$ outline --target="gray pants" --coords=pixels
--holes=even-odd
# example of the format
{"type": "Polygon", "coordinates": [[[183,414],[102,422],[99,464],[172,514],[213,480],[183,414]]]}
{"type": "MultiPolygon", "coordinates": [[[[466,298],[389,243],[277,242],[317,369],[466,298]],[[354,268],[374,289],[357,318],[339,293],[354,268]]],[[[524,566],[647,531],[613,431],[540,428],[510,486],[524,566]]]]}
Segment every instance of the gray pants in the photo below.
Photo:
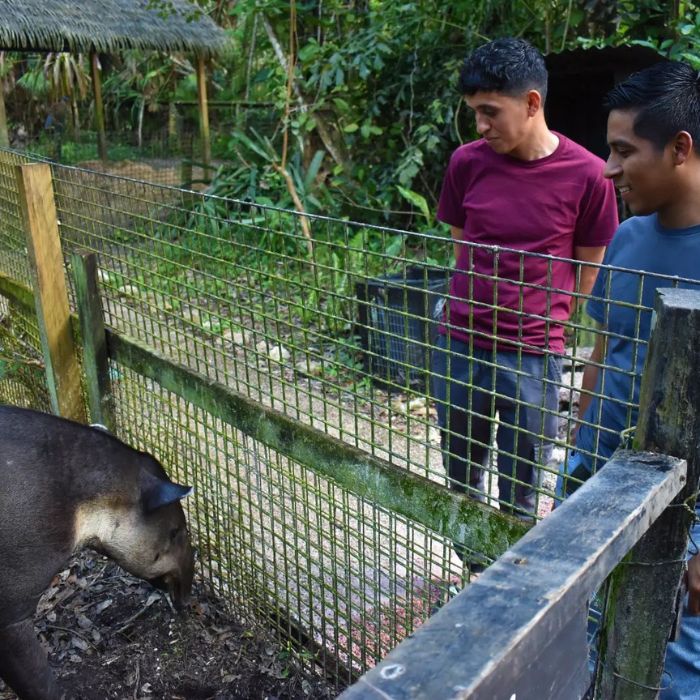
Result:
{"type": "Polygon", "coordinates": [[[452,487],[480,500],[485,500],[484,469],[488,467],[496,413],[499,419],[496,436],[498,445],[497,465],[500,509],[522,517],[529,517],[536,512],[535,488],[540,484],[540,470],[536,465],[546,463],[551,452],[551,440],[557,436],[562,363],[561,356],[485,350],[446,336],[440,336],[432,358],[432,385],[441,431],[445,465],[452,487]]]}

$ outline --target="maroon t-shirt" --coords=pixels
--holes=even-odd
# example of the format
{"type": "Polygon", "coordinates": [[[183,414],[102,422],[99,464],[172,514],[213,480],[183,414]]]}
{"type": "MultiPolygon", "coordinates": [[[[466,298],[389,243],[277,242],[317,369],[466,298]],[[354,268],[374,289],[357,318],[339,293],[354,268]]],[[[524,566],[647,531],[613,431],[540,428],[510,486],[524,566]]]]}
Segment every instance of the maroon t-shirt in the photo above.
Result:
{"type": "Polygon", "coordinates": [[[520,347],[526,352],[540,353],[545,349],[560,353],[564,351],[564,329],[561,323],[569,317],[576,272],[573,263],[555,258],[573,259],[574,246],[607,246],[619,224],[613,183],[603,178],[604,161],[558,133],[559,145],[549,156],[530,162],[495,153],[483,139],[461,146],[453,153],[443,183],[437,215],[439,220],[464,230],[464,234],[451,286],[443,331],[481,347],[514,350],[520,347]]]}

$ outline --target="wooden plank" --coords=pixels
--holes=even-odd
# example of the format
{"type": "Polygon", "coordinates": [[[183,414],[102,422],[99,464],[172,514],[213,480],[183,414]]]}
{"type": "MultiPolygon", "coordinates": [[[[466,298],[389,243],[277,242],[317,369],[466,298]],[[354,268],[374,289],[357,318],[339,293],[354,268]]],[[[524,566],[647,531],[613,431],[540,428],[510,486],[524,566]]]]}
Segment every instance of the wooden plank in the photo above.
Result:
{"type": "Polygon", "coordinates": [[[209,181],[210,177],[209,167],[211,163],[211,155],[210,132],[206,79],[206,65],[204,57],[200,55],[197,58],[197,79],[198,95],[199,115],[200,133],[202,144],[202,154],[204,166],[204,179],[209,181]]]}
{"type": "Polygon", "coordinates": [[[422,524],[434,531],[490,558],[496,558],[527,532],[529,526],[517,518],[505,514],[434,482],[404,470],[244,396],[189,369],[176,365],[136,341],[115,334],[107,330],[109,356],[181,397],[272,448],[317,472],[332,479],[352,492],[422,524]]]}
{"type": "Polygon", "coordinates": [[[24,284],[13,279],[5,273],[0,272],[0,293],[29,312],[35,312],[35,307],[34,296],[32,290],[24,284]]]}
{"type": "Polygon", "coordinates": [[[590,595],[667,506],[685,483],[686,462],[678,459],[647,453],[621,452],[599,472],[413,634],[396,647],[385,659],[339,697],[345,700],[364,698],[404,699],[469,698],[490,699],[580,699],[589,681],[585,668],[585,613],[590,595]],[[557,652],[557,667],[551,663],[547,649],[557,652]]]}
{"type": "Polygon", "coordinates": [[[108,160],[104,108],[101,83],[101,71],[98,54],[94,50],[91,54],[91,68],[93,87],[95,110],[95,122],[98,139],[98,150],[99,158],[104,162],[108,160]]]}
{"type": "Polygon", "coordinates": [[[53,411],[58,415],[84,422],[85,414],[81,385],[81,372],[73,339],[70,313],[50,168],[49,164],[35,163],[16,166],[16,173],[30,263],[33,270],[35,303],[47,374],[47,381],[53,411]]]}
{"type": "Polygon", "coordinates": [[[86,379],[86,390],[91,422],[105,425],[111,432],[115,432],[116,425],[111,386],[105,329],[97,276],[97,259],[94,253],[78,252],[71,255],[71,259],[83,346],[83,367],[86,379]]]}
{"type": "Polygon", "coordinates": [[[688,530],[692,521],[700,471],[700,294],[689,290],[663,289],[658,292],[655,305],[656,323],[652,333],[641,386],[640,412],[634,447],[685,458],[688,464],[687,483],[669,509],[657,520],[620,568],[613,574],[608,612],[605,621],[596,697],[617,700],[656,696],[655,691],[642,688],[660,688],[666,645],[675,616],[675,604],[688,542],[688,530]]]}

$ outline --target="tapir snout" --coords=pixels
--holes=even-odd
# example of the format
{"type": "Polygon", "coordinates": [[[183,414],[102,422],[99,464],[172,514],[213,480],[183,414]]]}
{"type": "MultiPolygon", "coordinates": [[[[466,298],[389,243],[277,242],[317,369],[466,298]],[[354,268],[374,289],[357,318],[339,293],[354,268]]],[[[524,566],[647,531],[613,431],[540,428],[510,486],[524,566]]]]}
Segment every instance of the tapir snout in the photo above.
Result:
{"type": "Polygon", "coordinates": [[[22,699],[56,700],[62,696],[33,630],[32,617],[39,598],[55,574],[63,568],[71,555],[83,547],[91,547],[115,559],[123,568],[168,592],[175,606],[182,608],[192,588],[194,557],[180,500],[192,490],[171,481],[155,457],[131,448],[106,432],[42,413],[0,405],[0,562],[11,562],[11,566],[0,566],[0,675],[22,699]]]}

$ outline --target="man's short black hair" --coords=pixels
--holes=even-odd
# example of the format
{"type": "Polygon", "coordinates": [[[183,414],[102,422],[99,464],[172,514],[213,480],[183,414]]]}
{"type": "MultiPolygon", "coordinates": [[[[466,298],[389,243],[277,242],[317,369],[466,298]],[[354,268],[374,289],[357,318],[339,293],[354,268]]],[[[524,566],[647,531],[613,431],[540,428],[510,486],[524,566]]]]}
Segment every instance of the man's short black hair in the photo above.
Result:
{"type": "Polygon", "coordinates": [[[658,150],[663,150],[670,141],[682,130],[691,134],[696,152],[700,153],[700,83],[699,74],[686,63],[675,61],[668,61],[655,64],[630,76],[611,90],[606,97],[604,104],[607,111],[618,110],[628,110],[636,112],[634,123],[634,133],[639,137],[652,142],[658,150]]]}
{"type": "Polygon", "coordinates": [[[546,97],[548,74],[542,54],[525,40],[514,38],[501,38],[490,42],[478,48],[465,59],[460,76],[460,90],[463,95],[472,95],[479,91],[490,92],[499,92],[510,95],[519,95],[531,89],[537,90],[541,95],[543,103],[546,97]]]}

